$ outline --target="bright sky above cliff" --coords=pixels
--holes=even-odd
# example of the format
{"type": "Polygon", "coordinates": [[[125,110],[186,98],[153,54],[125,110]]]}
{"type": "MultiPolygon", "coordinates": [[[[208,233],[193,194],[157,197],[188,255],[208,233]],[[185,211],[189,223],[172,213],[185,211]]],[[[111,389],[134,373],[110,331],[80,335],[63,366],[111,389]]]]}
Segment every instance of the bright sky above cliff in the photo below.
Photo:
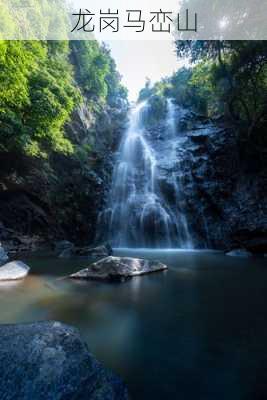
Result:
{"type": "Polygon", "coordinates": [[[129,101],[135,101],[141,88],[145,86],[146,77],[150,78],[152,82],[156,82],[162,78],[170,75],[180,67],[184,63],[178,62],[175,52],[173,40],[155,41],[134,41],[108,41],[107,43],[111,50],[111,53],[116,62],[119,71],[123,77],[123,82],[129,91],[129,101]]]}
{"type": "MultiPolygon", "coordinates": [[[[129,40],[129,32],[125,30],[125,37],[121,40],[105,40],[111,49],[111,53],[116,62],[118,70],[122,74],[123,84],[128,88],[129,94],[129,101],[136,101],[139,91],[143,88],[147,77],[154,83],[162,78],[170,75],[180,67],[183,63],[179,63],[175,54],[174,43],[174,39],[172,35],[163,40],[156,39],[157,33],[154,33],[153,40],[129,40]]],[[[143,13],[162,9],[162,0],[135,0],[133,7],[131,0],[114,0],[112,3],[112,9],[117,9],[121,11],[127,9],[142,10],[143,13]]],[[[90,6],[93,10],[99,7],[103,10],[110,9],[111,3],[107,0],[102,0],[99,3],[94,0],[90,0],[90,6]]],[[[179,10],[180,0],[165,0],[164,5],[164,9],[175,12],[179,10]]],[[[88,8],[88,1],[84,0],[72,0],[76,8],[88,8]]],[[[94,33],[97,40],[101,40],[101,36],[97,30],[94,33]]]]}

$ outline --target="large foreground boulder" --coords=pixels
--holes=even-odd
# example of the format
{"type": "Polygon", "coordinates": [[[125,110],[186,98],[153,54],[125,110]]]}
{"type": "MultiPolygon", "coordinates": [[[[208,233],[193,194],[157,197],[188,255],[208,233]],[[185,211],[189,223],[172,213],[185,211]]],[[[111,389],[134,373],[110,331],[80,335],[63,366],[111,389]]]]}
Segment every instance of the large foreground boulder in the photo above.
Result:
{"type": "Polygon", "coordinates": [[[11,280],[17,280],[22,279],[27,276],[30,270],[30,267],[29,267],[24,263],[20,261],[12,261],[0,267],[0,281],[11,280]]]}
{"type": "Polygon", "coordinates": [[[128,400],[127,390],[121,380],[115,375],[106,369],[90,354],[86,345],[81,339],[79,333],[76,329],[58,322],[41,322],[30,324],[6,325],[0,326],[0,399],[11,400],[17,399],[22,400],[75,400],[128,400]]]}
{"type": "Polygon", "coordinates": [[[167,266],[157,261],[147,260],[143,259],[122,257],[116,257],[110,256],[91,264],[89,267],[69,276],[75,279],[91,279],[96,280],[119,281],[124,281],[135,276],[146,274],[158,271],[162,271],[167,269],[167,266]]]}

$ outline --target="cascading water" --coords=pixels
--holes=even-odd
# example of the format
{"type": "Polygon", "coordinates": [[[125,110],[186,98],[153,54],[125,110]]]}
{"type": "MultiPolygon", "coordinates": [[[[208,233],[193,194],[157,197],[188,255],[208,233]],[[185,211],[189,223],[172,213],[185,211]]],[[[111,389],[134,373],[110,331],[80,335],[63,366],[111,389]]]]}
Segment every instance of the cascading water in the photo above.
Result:
{"type": "MultiPolygon", "coordinates": [[[[185,217],[180,211],[176,212],[167,202],[161,192],[157,177],[157,152],[153,146],[153,140],[146,135],[143,119],[148,107],[147,103],[143,102],[132,108],[130,115],[129,126],[122,139],[114,170],[109,202],[110,207],[104,213],[109,240],[115,247],[162,247],[169,248],[174,247],[187,248],[191,246],[185,217]]],[[[175,135],[174,105],[169,100],[166,128],[166,140],[172,141],[175,135]]],[[[180,187],[174,172],[170,178],[175,191],[176,207],[180,201],[180,187]]],[[[175,157],[174,145],[171,149],[172,154],[166,156],[175,157]]]]}

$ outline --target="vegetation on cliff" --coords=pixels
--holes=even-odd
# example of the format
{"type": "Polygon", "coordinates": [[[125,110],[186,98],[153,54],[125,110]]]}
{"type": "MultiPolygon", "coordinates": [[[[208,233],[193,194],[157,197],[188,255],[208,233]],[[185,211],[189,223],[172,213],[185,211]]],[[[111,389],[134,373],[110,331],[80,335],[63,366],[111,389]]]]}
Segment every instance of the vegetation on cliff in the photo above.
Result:
{"type": "Polygon", "coordinates": [[[172,97],[181,106],[190,108],[196,112],[208,117],[214,118],[223,117],[235,126],[239,135],[240,142],[248,148],[253,147],[254,151],[261,153],[266,152],[267,142],[265,133],[267,126],[267,44],[263,41],[188,41],[184,40],[175,42],[178,59],[188,59],[190,63],[188,67],[184,67],[180,69],[170,77],[164,79],[153,86],[148,82],[146,86],[140,93],[140,100],[150,96],[152,105],[163,103],[165,97],[172,97]]]}
{"type": "Polygon", "coordinates": [[[108,49],[94,41],[81,42],[53,41],[0,41],[0,164],[1,168],[0,179],[0,203],[1,221],[4,225],[29,234],[48,232],[53,236],[56,230],[65,236],[67,231],[78,238],[82,236],[92,239],[95,232],[89,233],[91,225],[94,226],[98,207],[103,199],[102,192],[111,168],[103,167],[124,123],[128,106],[126,89],[121,85],[120,76],[108,49]],[[13,201],[20,198],[20,204],[12,206],[13,201]]]}
{"type": "Polygon", "coordinates": [[[73,144],[66,136],[64,130],[65,123],[69,121],[74,108],[81,102],[82,94],[86,96],[89,103],[92,101],[116,106],[121,99],[125,99],[127,95],[120,83],[120,78],[108,50],[94,41],[89,42],[23,41],[0,41],[0,79],[1,83],[0,106],[1,150],[22,152],[30,156],[47,157],[53,151],[69,154],[74,152],[73,144]]]}

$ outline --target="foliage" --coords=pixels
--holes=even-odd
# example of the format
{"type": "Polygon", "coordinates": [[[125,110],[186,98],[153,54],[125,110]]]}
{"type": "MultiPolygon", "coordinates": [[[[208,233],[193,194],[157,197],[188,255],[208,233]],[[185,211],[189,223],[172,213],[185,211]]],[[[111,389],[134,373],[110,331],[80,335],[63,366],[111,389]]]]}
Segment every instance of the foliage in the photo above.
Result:
{"type": "Polygon", "coordinates": [[[97,41],[73,41],[69,43],[71,44],[73,62],[76,67],[76,79],[87,98],[94,101],[97,100],[108,103],[111,106],[118,106],[121,100],[127,101],[127,91],[121,84],[121,78],[116,69],[116,65],[110,54],[108,47],[100,46],[97,41]]]}
{"type": "Polygon", "coordinates": [[[140,91],[138,99],[139,102],[144,101],[148,101],[149,111],[144,116],[144,123],[148,125],[154,124],[161,120],[165,116],[167,111],[167,107],[166,94],[170,86],[167,80],[163,80],[158,82],[153,86],[150,80],[147,78],[145,87],[140,91]]]}
{"type": "Polygon", "coordinates": [[[120,107],[127,102],[127,93],[120,83],[120,77],[116,70],[116,66],[107,48],[102,47],[95,41],[69,42],[63,41],[0,41],[0,80],[1,84],[0,99],[0,150],[20,152],[29,156],[47,158],[52,151],[68,154],[74,153],[75,149],[71,141],[65,134],[64,126],[70,118],[75,106],[79,104],[82,92],[86,97],[89,105],[93,105],[94,110],[98,108],[97,104],[101,103],[100,110],[106,103],[114,107],[120,107]]]}
{"type": "Polygon", "coordinates": [[[26,39],[37,40],[41,38],[51,37],[60,39],[64,39],[68,38],[69,29],[68,20],[68,13],[66,9],[66,3],[61,0],[29,0],[25,1],[17,0],[9,0],[8,2],[4,0],[0,0],[0,18],[1,22],[0,31],[0,39],[26,39]]]}
{"type": "Polygon", "coordinates": [[[178,40],[176,44],[177,55],[179,59],[187,59],[191,62],[190,66],[181,68],[168,79],[164,79],[153,86],[148,84],[140,93],[140,97],[153,98],[152,96],[171,97],[182,107],[191,108],[196,112],[212,118],[222,116],[233,123],[236,127],[236,131],[240,141],[244,143],[247,148],[253,147],[260,151],[265,151],[267,144],[267,139],[265,134],[267,126],[267,41],[182,41],[178,40]]]}
{"type": "MultiPolygon", "coordinates": [[[[179,0],[179,12],[182,17],[185,16],[186,10],[189,9],[189,25],[193,23],[193,13],[197,13],[199,17],[198,31],[202,37],[205,31],[205,37],[213,38],[226,37],[236,40],[241,37],[245,39],[252,40],[265,37],[265,29],[266,23],[265,19],[266,13],[266,2],[259,0],[244,0],[240,1],[226,0],[179,0]]],[[[182,39],[182,40],[188,38],[188,32],[184,31],[185,32],[177,32],[177,38],[182,39]]],[[[211,40],[209,42],[205,40],[205,43],[212,46],[217,41],[211,40]]]]}
{"type": "Polygon", "coordinates": [[[53,150],[69,153],[73,150],[70,141],[64,137],[63,127],[79,97],[72,78],[72,70],[68,62],[69,50],[65,43],[61,43],[29,41],[2,41],[0,47],[0,78],[2,90],[0,96],[0,113],[1,147],[7,151],[17,149],[29,155],[47,157],[48,151],[53,150]]]}
{"type": "Polygon", "coordinates": [[[267,117],[267,46],[266,41],[177,41],[176,45],[178,57],[189,57],[191,62],[195,63],[193,75],[190,84],[195,86],[198,89],[196,94],[207,101],[207,114],[213,115],[217,112],[224,112],[226,117],[231,118],[232,122],[237,126],[242,136],[241,139],[257,146],[266,143],[266,138],[263,133],[266,129],[267,117]]]}
{"type": "Polygon", "coordinates": [[[105,82],[107,86],[107,97],[106,99],[109,106],[117,108],[124,108],[129,103],[127,101],[128,93],[127,89],[121,84],[121,76],[118,72],[116,68],[116,64],[114,60],[111,56],[110,51],[107,47],[103,46],[101,49],[106,58],[108,62],[109,69],[107,74],[105,78],[105,82]]]}
{"type": "Polygon", "coordinates": [[[145,87],[140,90],[138,100],[139,102],[144,101],[150,97],[154,92],[154,88],[150,79],[148,78],[146,78],[146,80],[145,87]]]}

